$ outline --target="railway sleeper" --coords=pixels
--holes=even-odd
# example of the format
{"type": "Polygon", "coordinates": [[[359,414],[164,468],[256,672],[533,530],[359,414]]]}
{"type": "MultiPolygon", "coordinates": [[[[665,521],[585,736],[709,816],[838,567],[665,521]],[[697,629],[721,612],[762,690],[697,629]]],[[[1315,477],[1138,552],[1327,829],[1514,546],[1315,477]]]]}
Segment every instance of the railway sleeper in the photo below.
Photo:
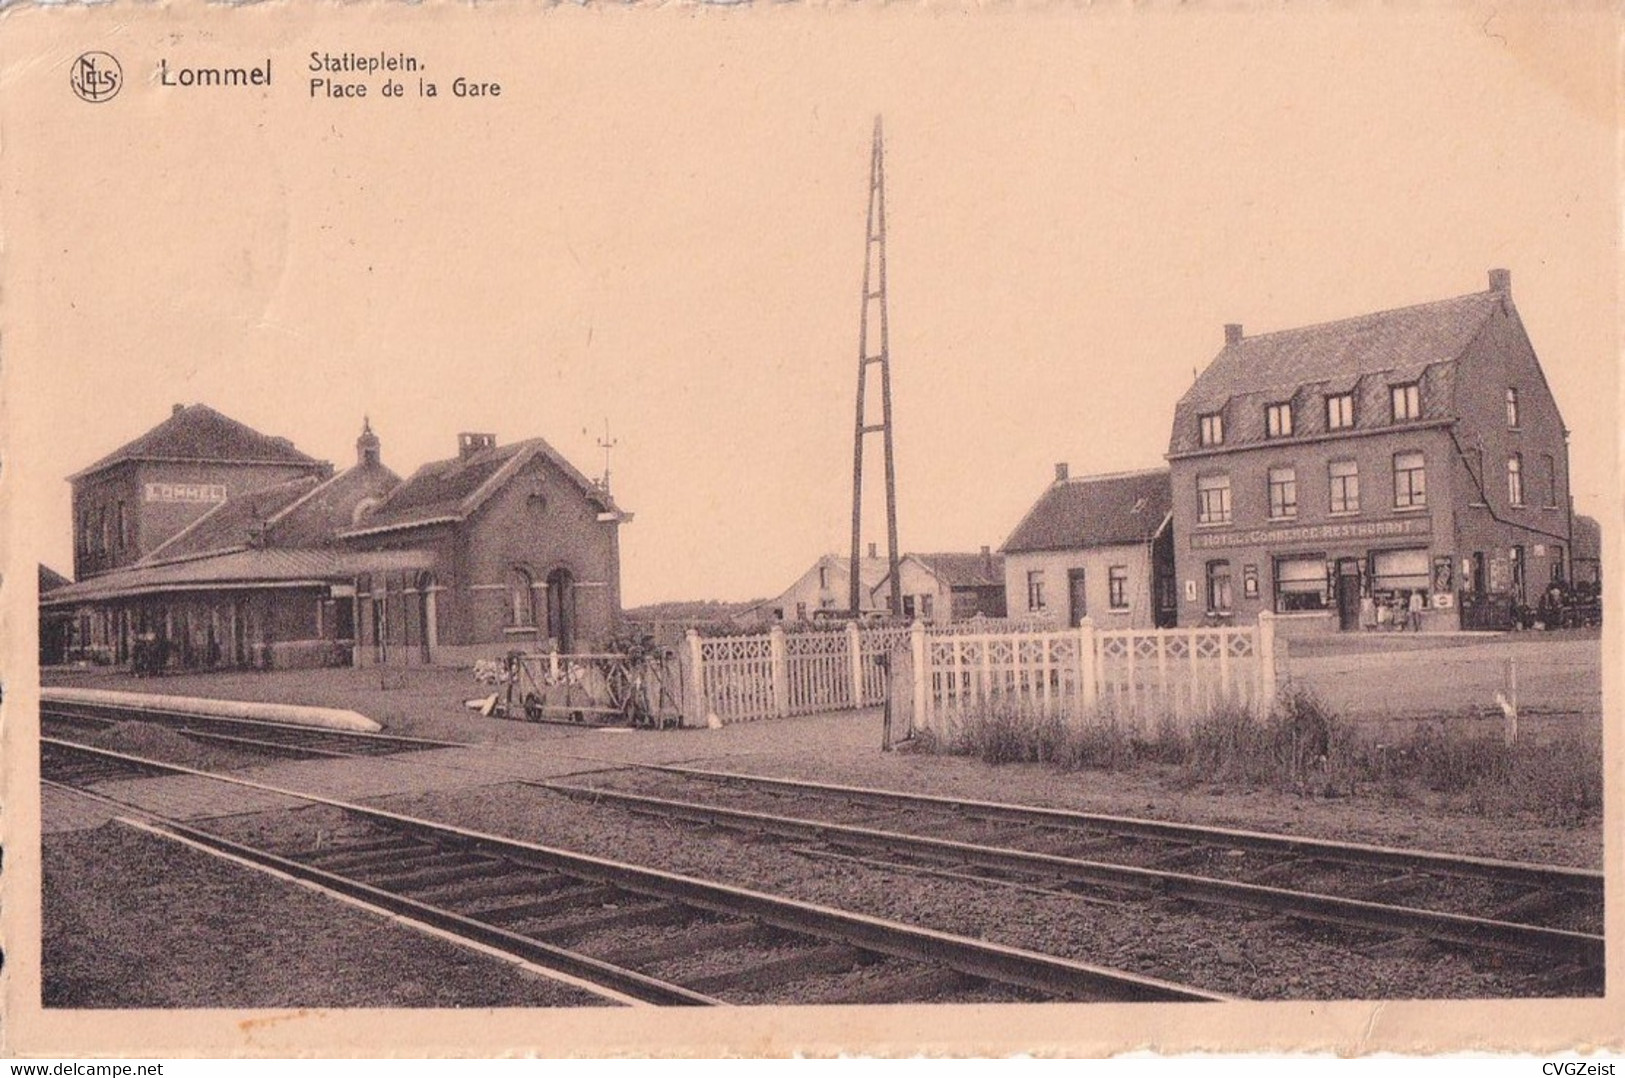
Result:
{"type": "Polygon", "coordinates": [[[544,877],[530,869],[507,862],[501,862],[501,872],[483,874],[478,880],[457,880],[417,890],[416,896],[424,901],[440,903],[455,903],[463,906],[521,895],[533,896],[564,886],[565,877],[544,877]]]}
{"type": "Polygon", "coordinates": [[[292,854],[302,860],[329,871],[344,873],[362,872],[371,867],[397,865],[407,859],[434,853],[438,848],[428,843],[414,842],[390,849],[366,851],[353,854],[343,847],[292,854]]]}
{"type": "Polygon", "coordinates": [[[634,926],[665,924],[678,924],[699,916],[698,911],[679,903],[657,900],[645,900],[634,904],[613,908],[602,906],[599,912],[549,926],[540,930],[524,933],[530,937],[556,944],[575,944],[608,931],[634,926]]]}
{"type": "Polygon", "coordinates": [[[494,888],[498,878],[466,881],[455,885],[447,885],[446,889],[457,888],[437,900],[457,907],[466,916],[479,919],[528,904],[537,899],[573,888],[578,889],[583,886],[582,881],[574,877],[519,865],[510,865],[518,874],[514,876],[504,875],[498,879],[513,881],[498,889],[494,888]],[[493,885],[489,893],[481,893],[487,881],[493,885]],[[472,890],[473,894],[467,897],[463,893],[465,888],[472,890]],[[514,903],[515,898],[522,898],[526,902],[514,903]]]}
{"type": "Polygon", "coordinates": [[[285,856],[299,856],[307,858],[316,858],[328,856],[396,852],[417,848],[427,848],[419,840],[399,835],[392,835],[336,845],[323,831],[318,831],[307,846],[284,846],[270,850],[285,856]]]}
{"type": "Polygon", "coordinates": [[[949,998],[971,986],[985,982],[949,967],[935,967],[914,972],[904,973],[878,980],[857,990],[847,1002],[858,1004],[874,1005],[915,1002],[943,998],[949,998]]]}
{"type": "Polygon", "coordinates": [[[572,880],[577,886],[543,899],[490,909],[471,915],[484,922],[502,926],[518,925],[530,921],[538,921],[565,911],[589,905],[601,905],[606,902],[614,902],[625,893],[618,887],[572,880]]]}
{"type": "Polygon", "coordinates": [[[717,922],[712,920],[699,922],[692,928],[685,928],[680,935],[652,943],[613,950],[602,956],[602,960],[619,966],[642,967],[706,951],[723,949],[766,937],[771,930],[754,921],[736,920],[717,922]]]}
{"type": "Polygon", "coordinates": [[[369,878],[364,876],[360,877],[363,881],[381,889],[410,894],[471,878],[479,879],[484,877],[483,869],[500,866],[500,862],[486,861],[461,861],[457,863],[415,868],[402,873],[369,878]]]}
{"type": "Polygon", "coordinates": [[[738,968],[688,980],[687,986],[702,993],[726,997],[729,991],[759,992],[804,980],[821,974],[846,973],[860,965],[876,961],[877,956],[846,944],[834,943],[811,946],[792,954],[771,958],[738,968]]]}

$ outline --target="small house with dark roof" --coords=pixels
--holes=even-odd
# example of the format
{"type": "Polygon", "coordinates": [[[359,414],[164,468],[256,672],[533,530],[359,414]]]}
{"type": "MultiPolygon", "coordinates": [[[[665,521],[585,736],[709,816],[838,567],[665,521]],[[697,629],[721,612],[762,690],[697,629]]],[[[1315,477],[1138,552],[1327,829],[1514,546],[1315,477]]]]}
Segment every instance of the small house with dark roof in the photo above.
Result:
{"type": "Polygon", "coordinates": [[[1492,269],[1486,291],[1307,327],[1247,336],[1238,324],[1225,327],[1225,345],[1177,404],[1169,444],[1181,623],[1249,621],[1270,610],[1288,634],[1354,630],[1407,623],[1416,604],[1423,629],[1507,628],[1514,605],[1531,603],[1550,582],[1566,578],[1572,551],[1566,429],[1513,301],[1509,272],[1492,269]]]}
{"type": "Polygon", "coordinates": [[[1008,615],[1077,627],[1085,616],[1100,628],[1168,628],[1176,623],[1177,607],[1173,597],[1174,558],[1169,471],[1163,468],[1073,478],[1065,463],[1056,465],[1054,481],[1039,497],[1002,546],[1008,615]]]}
{"type": "MultiPolygon", "coordinates": [[[[979,553],[908,553],[898,560],[904,618],[937,624],[960,621],[976,617],[1002,618],[1006,616],[1004,557],[985,546],[979,553]]],[[[871,589],[871,606],[882,610],[889,604],[891,575],[889,569],[871,589]]]]}
{"type": "MultiPolygon", "coordinates": [[[[761,620],[804,622],[815,618],[850,611],[850,557],[837,554],[826,554],[821,556],[782,593],[747,612],[737,620],[753,622],[760,613],[761,620]]],[[[887,606],[886,596],[877,596],[876,587],[889,573],[889,560],[881,556],[875,544],[871,543],[858,565],[860,614],[881,613],[887,606]]]]}

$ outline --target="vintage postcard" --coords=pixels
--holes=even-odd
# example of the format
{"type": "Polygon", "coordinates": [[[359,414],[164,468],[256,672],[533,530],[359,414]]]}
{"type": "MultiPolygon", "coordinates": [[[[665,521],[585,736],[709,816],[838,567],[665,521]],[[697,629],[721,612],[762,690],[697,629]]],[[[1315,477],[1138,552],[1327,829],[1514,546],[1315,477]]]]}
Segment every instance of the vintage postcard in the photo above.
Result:
{"type": "Polygon", "coordinates": [[[1611,5],[763,5],[135,4],[11,4],[0,12],[0,383],[4,558],[4,1050],[12,1055],[751,1055],[1619,1049],[1622,1038],[1620,931],[1619,13],[1611,5]]]}

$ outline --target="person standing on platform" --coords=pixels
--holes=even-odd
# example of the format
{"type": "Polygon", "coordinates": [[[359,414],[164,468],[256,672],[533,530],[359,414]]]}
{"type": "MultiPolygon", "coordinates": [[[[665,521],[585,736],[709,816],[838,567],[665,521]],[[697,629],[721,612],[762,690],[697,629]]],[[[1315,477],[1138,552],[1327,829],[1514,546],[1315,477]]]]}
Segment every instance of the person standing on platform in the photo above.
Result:
{"type": "Polygon", "coordinates": [[[1412,632],[1419,632],[1421,627],[1423,604],[1422,592],[1418,590],[1412,590],[1408,599],[1409,626],[1412,632]]]}

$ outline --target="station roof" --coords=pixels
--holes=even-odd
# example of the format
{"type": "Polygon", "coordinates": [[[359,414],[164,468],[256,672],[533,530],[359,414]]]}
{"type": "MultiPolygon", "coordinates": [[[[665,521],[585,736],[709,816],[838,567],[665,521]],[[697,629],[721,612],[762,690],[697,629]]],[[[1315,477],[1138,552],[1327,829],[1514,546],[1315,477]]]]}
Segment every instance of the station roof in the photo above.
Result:
{"type": "Polygon", "coordinates": [[[176,405],[171,417],[69,478],[74,480],[100,472],[125,461],[198,461],[294,465],[316,467],[324,463],[296,449],[288,439],[265,435],[200,403],[188,406],[176,405]]]}
{"type": "Polygon", "coordinates": [[[41,597],[41,606],[55,606],[167,593],[326,585],[349,582],[360,574],[432,569],[434,561],[432,552],[419,550],[365,551],[254,548],[159,564],[130,566],[59,588],[41,597]]]}

